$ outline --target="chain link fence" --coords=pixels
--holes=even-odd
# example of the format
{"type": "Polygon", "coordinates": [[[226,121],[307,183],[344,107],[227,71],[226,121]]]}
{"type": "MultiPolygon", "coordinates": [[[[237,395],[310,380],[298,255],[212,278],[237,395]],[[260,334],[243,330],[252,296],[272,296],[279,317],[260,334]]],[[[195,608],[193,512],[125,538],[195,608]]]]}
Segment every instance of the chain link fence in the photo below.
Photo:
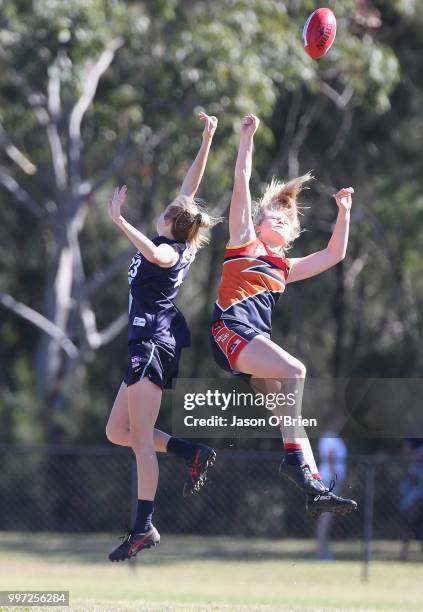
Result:
{"type": "MultiPolygon", "coordinates": [[[[132,450],[103,447],[26,447],[2,445],[0,449],[0,530],[70,532],[116,532],[129,525],[136,498],[136,466],[132,450]]],[[[172,455],[159,454],[160,476],[154,521],[162,533],[290,538],[305,538],[314,536],[315,520],[307,516],[304,510],[304,496],[278,476],[278,468],[281,455],[275,452],[229,450],[220,452],[207,484],[199,495],[184,500],[181,493],[186,473],[184,462],[172,455]]],[[[410,463],[399,458],[371,456],[349,456],[347,484],[341,493],[358,501],[359,509],[356,513],[334,520],[331,539],[346,540],[374,539],[394,540],[400,538],[405,525],[414,531],[413,537],[423,537],[423,516],[413,515],[413,525],[408,525],[401,503],[404,492],[403,482],[410,470],[410,463]]]]}

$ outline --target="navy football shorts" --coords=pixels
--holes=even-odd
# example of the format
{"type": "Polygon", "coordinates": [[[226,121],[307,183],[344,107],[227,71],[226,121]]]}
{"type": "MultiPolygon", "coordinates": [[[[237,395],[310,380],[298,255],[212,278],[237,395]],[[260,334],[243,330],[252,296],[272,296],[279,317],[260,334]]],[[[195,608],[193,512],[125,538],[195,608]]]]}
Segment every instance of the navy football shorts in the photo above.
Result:
{"type": "Polygon", "coordinates": [[[225,319],[221,319],[212,323],[210,337],[213,355],[217,363],[221,368],[234,374],[239,374],[235,368],[235,363],[239,354],[248,343],[255,337],[262,334],[245,324],[233,320],[225,319]]]}
{"type": "Polygon", "coordinates": [[[155,384],[163,389],[172,389],[172,380],[177,377],[181,350],[163,343],[157,342],[150,340],[138,340],[129,343],[129,351],[130,361],[124,381],[129,386],[134,384],[143,378],[148,378],[155,384]]]}

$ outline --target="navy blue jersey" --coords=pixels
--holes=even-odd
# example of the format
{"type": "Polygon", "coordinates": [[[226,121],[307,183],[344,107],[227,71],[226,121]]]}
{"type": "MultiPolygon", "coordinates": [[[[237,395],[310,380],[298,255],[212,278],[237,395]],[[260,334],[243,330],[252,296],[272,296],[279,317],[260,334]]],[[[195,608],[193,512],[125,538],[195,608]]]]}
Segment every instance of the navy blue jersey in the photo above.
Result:
{"type": "Polygon", "coordinates": [[[128,272],[128,281],[130,285],[129,306],[129,319],[128,340],[147,340],[158,341],[173,346],[183,347],[190,345],[190,334],[187,324],[183,315],[173,302],[176,298],[180,288],[188,273],[190,265],[195,257],[195,250],[184,243],[169,239],[163,236],[159,236],[152,240],[155,245],[170,244],[179,254],[179,259],[173,267],[165,268],[150,262],[138,251],[132,259],[128,272]]]}

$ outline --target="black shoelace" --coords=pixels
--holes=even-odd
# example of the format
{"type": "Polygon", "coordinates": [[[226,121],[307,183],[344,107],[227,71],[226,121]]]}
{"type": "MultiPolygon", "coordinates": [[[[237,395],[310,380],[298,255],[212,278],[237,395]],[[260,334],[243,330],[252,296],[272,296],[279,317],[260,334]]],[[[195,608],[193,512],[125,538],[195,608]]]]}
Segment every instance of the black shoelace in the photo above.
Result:
{"type": "Polygon", "coordinates": [[[337,474],[335,474],[335,478],[333,479],[331,479],[328,489],[329,492],[331,493],[333,490],[336,484],[337,480],[337,474]]]}
{"type": "Polygon", "coordinates": [[[125,520],[126,521],[122,521],[122,530],[124,531],[124,535],[119,537],[121,541],[121,546],[127,544],[131,539],[133,535],[133,529],[130,529],[127,521],[125,520]]]}

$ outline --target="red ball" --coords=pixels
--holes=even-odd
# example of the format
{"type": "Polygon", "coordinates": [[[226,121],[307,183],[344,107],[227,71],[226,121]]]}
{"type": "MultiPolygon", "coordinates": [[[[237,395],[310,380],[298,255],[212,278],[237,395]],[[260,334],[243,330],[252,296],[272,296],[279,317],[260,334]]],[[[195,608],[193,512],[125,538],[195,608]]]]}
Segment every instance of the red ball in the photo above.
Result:
{"type": "Polygon", "coordinates": [[[330,8],[319,8],[312,13],[308,18],[303,29],[303,39],[305,50],[311,58],[318,59],[325,55],[329,50],[333,43],[336,35],[336,19],[334,14],[330,8]]]}

